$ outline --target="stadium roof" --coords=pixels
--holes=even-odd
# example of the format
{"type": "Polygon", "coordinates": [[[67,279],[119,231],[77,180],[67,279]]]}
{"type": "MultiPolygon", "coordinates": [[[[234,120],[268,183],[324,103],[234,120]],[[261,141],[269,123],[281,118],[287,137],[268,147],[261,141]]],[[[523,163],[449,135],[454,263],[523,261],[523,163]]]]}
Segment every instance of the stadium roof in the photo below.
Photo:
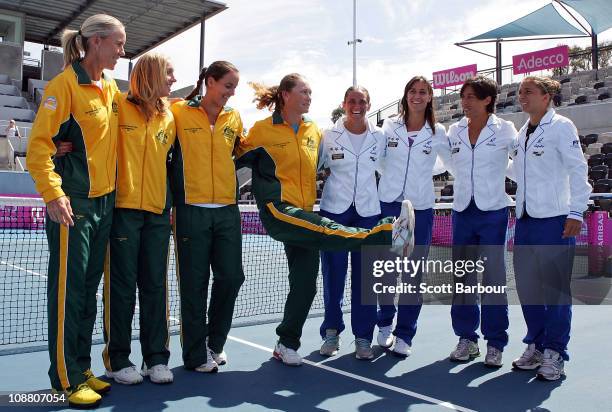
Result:
{"type": "Polygon", "coordinates": [[[509,23],[487,32],[471,38],[465,41],[470,41],[492,39],[503,39],[521,37],[555,35],[570,35],[575,36],[586,35],[565,20],[558,12],[551,3],[537,10],[509,23]]]}
{"type": "Polygon", "coordinates": [[[132,59],[173,37],[226,9],[226,4],[212,0],[58,0],[0,0],[0,8],[26,14],[25,41],[60,46],[61,32],[66,28],[78,29],[83,21],[89,16],[100,13],[112,14],[125,25],[128,40],[125,49],[125,58],[132,59]]]}
{"type": "Polygon", "coordinates": [[[570,6],[580,14],[590,25],[594,34],[599,34],[612,27],[612,1],[608,0],[561,0],[561,2],[570,6]]]}

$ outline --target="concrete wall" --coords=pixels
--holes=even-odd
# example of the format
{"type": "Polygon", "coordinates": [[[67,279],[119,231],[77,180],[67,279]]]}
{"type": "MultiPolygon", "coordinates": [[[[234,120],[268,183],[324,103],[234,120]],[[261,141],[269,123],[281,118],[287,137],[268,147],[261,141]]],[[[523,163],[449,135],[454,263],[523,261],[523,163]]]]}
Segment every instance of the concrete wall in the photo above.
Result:
{"type": "Polygon", "coordinates": [[[127,92],[129,88],[129,81],[121,79],[116,79],[116,78],[114,79],[118,87],[121,92],[127,92]]]}
{"type": "Polygon", "coordinates": [[[35,188],[33,180],[28,172],[0,171],[0,194],[9,194],[32,195],[38,195],[35,188]]]}
{"type": "Polygon", "coordinates": [[[41,62],[42,66],[41,73],[42,80],[50,80],[58,74],[63,70],[63,53],[47,50],[42,50],[41,55],[41,62]]]}
{"type": "MultiPolygon", "coordinates": [[[[603,103],[587,104],[556,108],[557,113],[572,120],[579,131],[602,130],[607,130],[612,131],[612,101],[603,103]]],[[[523,112],[516,113],[500,114],[499,117],[513,122],[518,131],[524,124],[528,118],[527,114],[523,112]]]]}
{"type": "Polygon", "coordinates": [[[23,47],[17,44],[4,42],[0,42],[0,73],[8,75],[10,79],[22,80],[23,47]]]}
{"type": "Polygon", "coordinates": [[[190,85],[192,86],[187,86],[180,89],[175,90],[171,92],[170,97],[173,98],[183,98],[188,95],[192,91],[195,86],[196,85],[190,85]]]}
{"type": "Polygon", "coordinates": [[[3,10],[0,9],[0,19],[4,24],[4,26],[8,28],[7,32],[2,33],[6,41],[10,42],[15,43],[23,47],[25,36],[25,14],[18,12],[3,10]]]}

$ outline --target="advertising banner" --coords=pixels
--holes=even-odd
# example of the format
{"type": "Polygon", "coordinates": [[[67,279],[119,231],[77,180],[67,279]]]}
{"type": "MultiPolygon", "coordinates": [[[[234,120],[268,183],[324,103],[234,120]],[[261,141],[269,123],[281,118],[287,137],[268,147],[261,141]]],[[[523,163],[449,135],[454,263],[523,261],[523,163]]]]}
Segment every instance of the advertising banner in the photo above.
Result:
{"type": "Polygon", "coordinates": [[[475,64],[454,68],[436,72],[433,73],[433,87],[439,89],[462,84],[468,79],[477,75],[477,65],[475,64]]]}
{"type": "Polygon", "coordinates": [[[513,56],[513,74],[519,74],[560,67],[569,66],[569,49],[567,45],[557,47],[528,53],[519,55],[513,56]]]}

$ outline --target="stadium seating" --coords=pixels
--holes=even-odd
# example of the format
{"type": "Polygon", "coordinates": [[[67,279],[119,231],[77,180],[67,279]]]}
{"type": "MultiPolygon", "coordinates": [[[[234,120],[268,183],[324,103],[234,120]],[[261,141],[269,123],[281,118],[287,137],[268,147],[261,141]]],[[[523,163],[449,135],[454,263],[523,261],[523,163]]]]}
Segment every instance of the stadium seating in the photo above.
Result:
{"type": "Polygon", "coordinates": [[[607,178],[608,176],[609,169],[607,165],[598,165],[594,166],[589,169],[589,177],[595,181],[607,178]]]}
{"type": "Polygon", "coordinates": [[[596,181],[593,187],[593,193],[612,193],[612,179],[601,179],[597,181],[596,181]]]}
{"type": "Polygon", "coordinates": [[[602,154],[594,154],[590,156],[588,160],[588,165],[592,167],[593,166],[600,165],[604,164],[605,160],[604,155],[602,154]]]}
{"type": "Polygon", "coordinates": [[[453,186],[454,185],[450,184],[445,186],[444,187],[441,191],[441,196],[448,197],[450,197],[454,195],[454,191],[453,186]]]}
{"type": "Polygon", "coordinates": [[[591,144],[596,143],[598,140],[598,135],[596,134],[589,134],[585,136],[583,136],[580,140],[582,141],[580,142],[584,144],[588,147],[591,144]]]}

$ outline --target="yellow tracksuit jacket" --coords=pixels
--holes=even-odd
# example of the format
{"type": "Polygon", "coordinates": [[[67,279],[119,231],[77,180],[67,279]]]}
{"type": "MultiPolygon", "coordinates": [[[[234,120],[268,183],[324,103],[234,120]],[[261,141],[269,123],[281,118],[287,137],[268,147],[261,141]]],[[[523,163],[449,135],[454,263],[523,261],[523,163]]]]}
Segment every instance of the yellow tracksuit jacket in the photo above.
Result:
{"type": "Polygon", "coordinates": [[[174,103],[171,107],[176,122],[177,136],[176,146],[172,156],[171,171],[171,183],[174,204],[193,204],[212,203],[229,205],[236,203],[237,195],[236,169],[233,158],[235,148],[243,134],[243,126],[239,113],[234,109],[227,107],[221,111],[212,130],[206,113],[200,108],[201,96],[196,96],[193,100],[174,103]]]}
{"type": "Polygon", "coordinates": [[[282,201],[307,211],[312,211],[316,198],[316,171],[319,145],[322,135],[317,125],[306,117],[302,119],[297,134],[289,124],[285,123],[278,112],[274,112],[272,116],[257,122],[249,131],[248,135],[238,147],[237,158],[238,167],[245,166],[251,166],[253,175],[253,190],[260,210],[266,203],[282,201]]]}
{"type": "Polygon", "coordinates": [[[113,125],[118,131],[118,162],[116,207],[143,210],[159,214],[171,206],[171,198],[168,188],[168,180],[166,163],[171,149],[176,137],[175,123],[172,113],[167,109],[164,115],[156,115],[147,122],[136,104],[129,100],[127,94],[116,94],[113,109],[113,125]]]}
{"type": "Polygon", "coordinates": [[[34,180],[38,192],[42,195],[46,203],[64,195],[82,198],[95,198],[112,192],[115,188],[117,156],[116,151],[116,133],[111,126],[111,115],[113,99],[118,89],[113,79],[103,76],[101,89],[92,82],[79,62],[75,62],[48,83],[32,129],[26,160],[29,171],[34,180]],[[60,140],[72,142],[72,152],[53,160],[56,149],[55,143],[60,140]]]}

